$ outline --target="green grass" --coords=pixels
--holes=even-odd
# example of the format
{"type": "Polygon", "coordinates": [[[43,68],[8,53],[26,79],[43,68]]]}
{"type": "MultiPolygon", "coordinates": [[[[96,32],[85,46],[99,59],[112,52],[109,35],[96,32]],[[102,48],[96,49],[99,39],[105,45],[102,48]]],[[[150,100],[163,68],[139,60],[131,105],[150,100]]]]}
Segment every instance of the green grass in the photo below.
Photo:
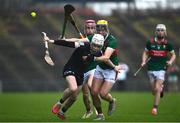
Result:
{"type": "MultiPolygon", "coordinates": [[[[150,114],[151,106],[152,108],[153,97],[150,92],[148,93],[124,93],[118,92],[120,93],[113,92],[112,94],[117,100],[117,106],[115,111],[111,117],[106,115],[108,103],[104,101],[102,103],[103,109],[106,119],[105,121],[112,122],[141,122],[176,122],[180,121],[180,93],[166,93],[165,97],[161,101],[159,108],[159,112],[158,116],[153,116],[150,114]]],[[[51,113],[51,108],[53,104],[57,101],[61,94],[57,93],[5,93],[0,95],[0,122],[36,122],[34,121],[41,122],[57,122],[61,121],[56,116],[51,113]]],[[[64,121],[72,122],[76,121],[77,122],[88,122],[93,121],[93,118],[95,118],[95,114],[92,118],[86,120],[82,120],[81,117],[85,111],[85,109],[82,100],[82,95],[80,94],[77,101],[68,111],[66,114],[67,119],[64,121]]]]}

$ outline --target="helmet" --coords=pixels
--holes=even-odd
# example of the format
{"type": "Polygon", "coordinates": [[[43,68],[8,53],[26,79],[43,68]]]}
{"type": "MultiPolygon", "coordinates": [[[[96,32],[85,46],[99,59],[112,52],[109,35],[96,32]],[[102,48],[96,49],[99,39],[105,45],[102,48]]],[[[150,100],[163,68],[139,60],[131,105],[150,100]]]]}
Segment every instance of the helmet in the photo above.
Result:
{"type": "Polygon", "coordinates": [[[164,31],[165,35],[166,36],[167,36],[166,27],[164,24],[157,24],[156,29],[156,33],[159,29],[160,30],[164,31]]]}
{"type": "Polygon", "coordinates": [[[96,24],[94,20],[86,20],[85,23],[84,33],[88,36],[89,35],[91,35],[95,33],[96,29],[96,24]]]}
{"type": "Polygon", "coordinates": [[[97,25],[108,25],[108,21],[104,20],[98,20],[97,23],[97,25]]]}
{"type": "Polygon", "coordinates": [[[104,44],[104,36],[103,36],[100,34],[94,34],[92,38],[92,40],[90,46],[90,50],[92,54],[95,54],[101,50],[104,44]]]}
{"type": "Polygon", "coordinates": [[[157,23],[156,30],[160,29],[164,29],[162,30],[166,31],[166,26],[163,24],[158,24],[157,23]]]}
{"type": "Polygon", "coordinates": [[[104,20],[98,20],[97,23],[96,27],[97,31],[101,31],[104,30],[108,31],[108,21],[104,20]]]}
{"type": "Polygon", "coordinates": [[[94,44],[98,45],[102,47],[104,44],[104,36],[103,36],[100,34],[94,34],[94,37],[93,35],[91,43],[94,44]]]}
{"type": "Polygon", "coordinates": [[[87,26],[92,27],[96,27],[96,25],[95,20],[86,20],[85,23],[85,27],[89,27],[87,26]]]}

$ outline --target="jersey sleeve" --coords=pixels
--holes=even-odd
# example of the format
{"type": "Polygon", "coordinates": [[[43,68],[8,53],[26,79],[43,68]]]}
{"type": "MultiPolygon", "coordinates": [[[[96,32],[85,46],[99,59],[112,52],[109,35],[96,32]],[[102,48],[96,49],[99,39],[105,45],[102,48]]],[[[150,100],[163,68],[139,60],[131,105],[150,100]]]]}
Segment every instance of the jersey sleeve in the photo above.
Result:
{"type": "Polygon", "coordinates": [[[75,48],[75,42],[70,42],[63,40],[54,40],[54,44],[68,47],[75,48]]]}
{"type": "Polygon", "coordinates": [[[168,42],[167,49],[169,52],[174,52],[174,50],[173,46],[169,43],[168,42]]]}
{"type": "Polygon", "coordinates": [[[147,40],[146,43],[145,50],[148,51],[150,50],[150,40],[147,40]]]}
{"type": "Polygon", "coordinates": [[[117,48],[117,40],[113,37],[112,36],[107,47],[109,47],[115,49],[117,48]]]}

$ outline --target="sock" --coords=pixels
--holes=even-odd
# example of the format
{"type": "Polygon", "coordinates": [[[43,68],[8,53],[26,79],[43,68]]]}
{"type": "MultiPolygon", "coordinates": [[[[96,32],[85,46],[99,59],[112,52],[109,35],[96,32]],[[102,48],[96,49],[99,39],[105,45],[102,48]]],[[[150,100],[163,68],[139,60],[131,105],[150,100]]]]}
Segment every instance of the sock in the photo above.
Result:
{"type": "Polygon", "coordinates": [[[102,109],[103,108],[99,107],[95,110],[97,110],[98,114],[102,114],[102,109]]]}
{"type": "Polygon", "coordinates": [[[62,104],[65,102],[63,101],[65,100],[61,99],[58,101],[62,104]]]}
{"type": "Polygon", "coordinates": [[[152,105],[154,106],[152,107],[157,109],[159,107],[156,105],[152,105]]]}
{"type": "Polygon", "coordinates": [[[66,110],[64,106],[61,110],[64,114],[67,110],[67,108],[66,110]]]}

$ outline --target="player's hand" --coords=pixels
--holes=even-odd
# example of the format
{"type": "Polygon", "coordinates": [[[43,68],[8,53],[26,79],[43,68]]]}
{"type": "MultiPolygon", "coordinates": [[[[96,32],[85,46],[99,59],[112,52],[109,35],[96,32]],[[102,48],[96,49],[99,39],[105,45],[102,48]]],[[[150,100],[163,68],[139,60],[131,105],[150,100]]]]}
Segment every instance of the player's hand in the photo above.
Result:
{"type": "Polygon", "coordinates": [[[122,69],[120,65],[116,65],[114,68],[115,71],[119,73],[120,73],[120,69],[121,71],[122,69]]]}
{"type": "Polygon", "coordinates": [[[141,64],[141,67],[145,66],[146,62],[143,61],[141,64]]]}
{"type": "Polygon", "coordinates": [[[45,41],[49,42],[49,36],[48,38],[45,32],[42,32],[43,36],[44,36],[43,39],[44,43],[45,41]]]}
{"type": "Polygon", "coordinates": [[[54,40],[50,40],[48,36],[47,36],[45,32],[42,32],[44,37],[43,36],[43,41],[46,42],[46,41],[50,43],[54,42],[52,41],[54,40]]]}
{"type": "Polygon", "coordinates": [[[123,70],[125,70],[125,66],[124,68],[123,66],[119,64],[120,65],[116,65],[114,68],[115,71],[119,73],[123,70]]]}
{"type": "Polygon", "coordinates": [[[173,65],[172,64],[172,61],[168,61],[165,63],[169,66],[173,65]]]}

